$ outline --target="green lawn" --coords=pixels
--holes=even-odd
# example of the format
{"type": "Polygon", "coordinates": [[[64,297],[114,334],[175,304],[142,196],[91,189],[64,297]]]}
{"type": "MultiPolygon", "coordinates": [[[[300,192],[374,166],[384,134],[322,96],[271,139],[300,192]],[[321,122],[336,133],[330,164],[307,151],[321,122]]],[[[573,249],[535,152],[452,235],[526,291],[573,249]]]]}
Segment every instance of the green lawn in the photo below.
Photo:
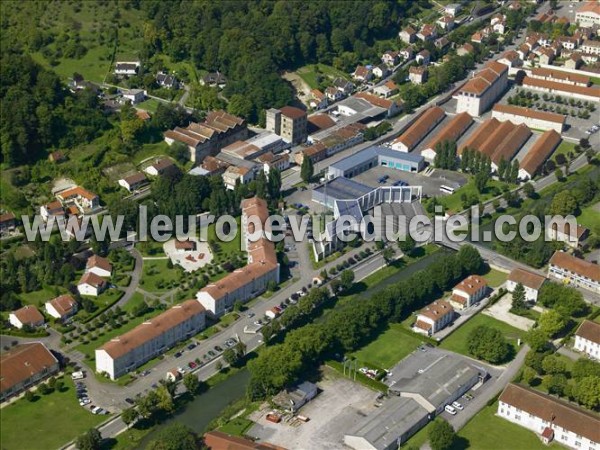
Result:
{"type": "Polygon", "coordinates": [[[348,75],[344,72],[327,65],[319,63],[315,65],[309,65],[302,67],[297,70],[297,74],[313,89],[320,87],[317,78],[317,67],[321,75],[328,78],[332,80],[338,77],[348,79],[348,75]]]}
{"type": "Polygon", "coordinates": [[[215,255],[214,254],[215,261],[220,262],[229,260],[229,257],[241,251],[241,234],[240,230],[241,224],[241,217],[237,217],[236,220],[238,231],[236,234],[234,239],[228,242],[222,241],[219,240],[216,234],[216,225],[213,223],[208,226],[207,240],[210,242],[215,242],[218,248],[215,255]]]}
{"type": "Polygon", "coordinates": [[[238,436],[243,436],[248,429],[255,423],[250,420],[240,417],[233,419],[218,429],[220,431],[231,435],[238,436]]]}
{"type": "Polygon", "coordinates": [[[569,152],[574,152],[575,143],[564,140],[563,139],[558,148],[553,152],[552,157],[553,160],[558,154],[562,154],[566,156],[567,156],[569,152]]]}
{"type": "MultiPolygon", "coordinates": [[[[95,352],[96,349],[113,338],[123,334],[131,330],[146,320],[161,313],[163,311],[157,310],[148,313],[142,316],[131,319],[124,325],[118,328],[105,332],[102,336],[98,336],[96,340],[91,340],[85,344],[81,344],[76,347],[77,350],[82,352],[90,359],[94,358],[95,352]]],[[[97,335],[98,331],[96,330],[90,334],[97,335]]]]}
{"type": "Polygon", "coordinates": [[[502,187],[508,184],[506,183],[494,180],[489,181],[483,193],[479,193],[476,188],[474,183],[471,179],[467,184],[458,189],[451,195],[440,197],[440,203],[442,203],[446,209],[455,212],[463,211],[463,202],[461,198],[464,194],[469,198],[474,196],[477,197],[480,202],[484,202],[502,193],[502,187]]]}
{"type": "Polygon", "coordinates": [[[139,108],[148,111],[152,113],[156,112],[158,106],[161,102],[153,98],[150,98],[136,105],[139,108]]]}
{"type": "Polygon", "coordinates": [[[2,449],[33,450],[58,448],[91,428],[96,426],[107,419],[107,416],[95,415],[79,406],[75,393],[73,383],[69,377],[64,377],[65,385],[63,392],[54,392],[45,396],[37,395],[38,399],[32,403],[22,399],[11,405],[3,408],[1,414],[2,442],[2,449]]]}
{"type": "Polygon", "coordinates": [[[387,329],[375,340],[370,343],[366,346],[350,355],[362,362],[379,368],[388,369],[407,356],[423,343],[422,339],[404,330],[402,324],[390,324],[387,329]]]}
{"type": "Polygon", "coordinates": [[[166,142],[162,141],[161,142],[150,144],[143,144],[140,150],[136,152],[133,158],[135,163],[138,164],[147,159],[152,157],[159,156],[163,156],[167,154],[169,146],[166,142]]]}
{"type": "Polygon", "coordinates": [[[508,276],[508,274],[504,272],[493,269],[491,269],[483,276],[491,287],[495,288],[499,286],[505,282],[508,276]]]}
{"type": "Polygon", "coordinates": [[[169,259],[161,259],[159,260],[145,260],[144,264],[142,277],[140,281],[140,287],[149,292],[163,292],[174,288],[178,283],[180,270],[176,268],[169,269],[167,266],[169,259]]]}
{"type": "Polygon", "coordinates": [[[596,203],[596,204],[583,208],[580,215],[577,218],[577,222],[582,225],[588,228],[593,232],[598,235],[600,235],[600,203],[596,203]]]}
{"type": "Polygon", "coordinates": [[[43,303],[52,299],[62,294],[67,293],[67,290],[61,287],[55,286],[46,286],[39,290],[20,294],[19,296],[24,303],[39,306],[43,303]]]}
{"type": "Polygon", "coordinates": [[[453,450],[469,448],[474,449],[498,450],[502,449],[521,450],[540,450],[550,448],[564,448],[557,444],[553,444],[548,447],[543,444],[536,434],[518,425],[512,423],[495,415],[498,407],[497,401],[494,405],[485,407],[470,421],[465,426],[458,434],[459,439],[453,450]]]}
{"type": "Polygon", "coordinates": [[[464,324],[441,342],[440,348],[470,356],[468,350],[468,337],[471,331],[477,327],[483,325],[495,328],[501,331],[508,340],[516,349],[517,339],[522,337],[524,332],[505,323],[483,314],[479,313],[474,317],[464,324]]]}

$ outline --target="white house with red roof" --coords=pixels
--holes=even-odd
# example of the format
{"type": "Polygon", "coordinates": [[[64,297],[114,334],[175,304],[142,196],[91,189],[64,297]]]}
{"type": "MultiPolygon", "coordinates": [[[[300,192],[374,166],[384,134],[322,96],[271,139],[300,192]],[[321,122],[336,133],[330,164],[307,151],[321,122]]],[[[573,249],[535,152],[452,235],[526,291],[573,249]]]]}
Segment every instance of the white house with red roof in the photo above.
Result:
{"type": "Polygon", "coordinates": [[[578,328],[575,334],[575,338],[574,349],[584,353],[591,358],[598,360],[600,359],[600,324],[589,320],[584,320],[578,328]]]}
{"type": "Polygon", "coordinates": [[[35,306],[31,305],[27,305],[15,311],[14,311],[9,314],[9,321],[11,325],[21,330],[24,326],[28,326],[34,328],[43,325],[45,321],[43,316],[35,306]]]}
{"type": "Polygon", "coordinates": [[[110,277],[112,274],[112,265],[107,258],[101,257],[97,255],[92,255],[88,260],[86,266],[86,273],[93,273],[101,277],[110,277]]]}
{"type": "Polygon", "coordinates": [[[455,308],[461,310],[471,306],[482,299],[486,294],[488,285],[485,279],[477,275],[471,275],[463,280],[453,288],[450,303],[455,308]]]}
{"type": "Polygon", "coordinates": [[[106,290],[108,286],[108,282],[103,278],[92,272],[86,272],[82,276],[77,285],[78,292],[82,295],[93,296],[97,296],[106,290]]]}
{"type": "Polygon", "coordinates": [[[61,295],[45,303],[45,309],[47,314],[59,320],[64,321],[74,315],[77,311],[77,303],[74,298],[70,295],[61,295]]]}
{"type": "Polygon", "coordinates": [[[432,303],[420,311],[417,316],[417,319],[413,327],[415,332],[431,336],[445,327],[454,320],[455,312],[450,303],[444,300],[439,300],[432,303]]]}

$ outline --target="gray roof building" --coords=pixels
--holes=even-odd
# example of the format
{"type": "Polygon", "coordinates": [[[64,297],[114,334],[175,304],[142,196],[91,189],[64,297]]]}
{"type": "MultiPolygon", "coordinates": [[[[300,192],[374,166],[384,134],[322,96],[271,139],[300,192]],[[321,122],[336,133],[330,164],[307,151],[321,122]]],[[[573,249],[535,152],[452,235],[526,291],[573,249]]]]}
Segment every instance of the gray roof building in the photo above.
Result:
{"type": "Polygon", "coordinates": [[[380,165],[412,172],[419,172],[424,168],[425,162],[423,156],[394,150],[380,146],[373,146],[349,156],[331,165],[328,172],[330,177],[345,177],[350,178],[371,168],[380,165]]]}

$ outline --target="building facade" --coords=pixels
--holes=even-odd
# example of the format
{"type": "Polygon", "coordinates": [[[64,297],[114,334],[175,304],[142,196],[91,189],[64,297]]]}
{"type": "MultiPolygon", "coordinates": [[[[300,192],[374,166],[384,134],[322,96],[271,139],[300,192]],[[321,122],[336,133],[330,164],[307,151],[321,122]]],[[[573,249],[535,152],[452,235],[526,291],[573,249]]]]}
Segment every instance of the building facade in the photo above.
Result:
{"type": "Polygon", "coordinates": [[[289,106],[286,106],[280,109],[276,109],[272,108],[266,111],[266,127],[267,131],[277,134],[285,141],[292,144],[300,144],[306,141],[308,135],[307,130],[307,116],[306,112],[298,108],[289,106]]]}
{"type": "Polygon", "coordinates": [[[457,101],[456,113],[467,112],[473,117],[477,117],[489,109],[492,104],[500,97],[507,88],[508,80],[508,66],[495,61],[491,61],[485,67],[466,83],[463,86],[456,95],[457,101]]]}
{"type": "Polygon", "coordinates": [[[455,312],[450,303],[444,300],[439,300],[432,303],[420,311],[417,316],[416,322],[413,328],[415,332],[431,336],[444,328],[454,320],[455,312]]]}
{"type": "Polygon", "coordinates": [[[548,277],[557,279],[567,284],[587,289],[593,292],[600,293],[600,266],[582,259],[573,256],[564,252],[556,251],[549,262],[548,277]]]}
{"type": "Polygon", "coordinates": [[[555,441],[569,448],[580,450],[596,450],[600,441],[600,419],[592,413],[541,392],[512,383],[510,383],[500,395],[497,413],[500,417],[530,430],[537,434],[546,444],[555,441]]]}
{"type": "Polygon", "coordinates": [[[517,268],[510,273],[506,283],[506,288],[508,292],[512,293],[518,284],[520,284],[524,287],[525,293],[525,300],[531,302],[536,302],[538,297],[539,292],[546,280],[546,278],[537,274],[523,269],[517,268]]]}
{"type": "Polygon", "coordinates": [[[205,328],[205,310],[197,300],[188,300],[171,308],[159,315],[139,325],[132,330],[109,341],[95,351],[96,369],[98,373],[105,374],[113,380],[133,370],[153,358],[157,357],[182,340],[190,338],[205,328]]]}
{"type": "Polygon", "coordinates": [[[477,275],[470,275],[454,287],[450,299],[450,304],[456,309],[461,310],[467,308],[480,301],[486,295],[488,286],[487,282],[484,278],[477,275]]]}
{"type": "Polygon", "coordinates": [[[575,334],[575,338],[574,349],[579,351],[585,354],[589,357],[596,360],[600,360],[600,324],[589,320],[584,320],[578,328],[575,334]]]}

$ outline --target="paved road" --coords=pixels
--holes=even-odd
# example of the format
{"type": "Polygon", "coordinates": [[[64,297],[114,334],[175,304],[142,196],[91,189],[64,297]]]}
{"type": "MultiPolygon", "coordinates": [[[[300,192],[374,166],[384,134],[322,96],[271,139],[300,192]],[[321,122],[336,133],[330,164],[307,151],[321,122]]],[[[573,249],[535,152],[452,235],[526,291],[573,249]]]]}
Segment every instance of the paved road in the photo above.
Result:
{"type": "Polygon", "coordinates": [[[443,414],[457,432],[459,430],[486,405],[488,401],[501,392],[516,375],[523,364],[529,348],[525,343],[512,362],[510,362],[504,371],[499,377],[492,381],[487,381],[492,383],[491,389],[489,385],[479,396],[476,392],[474,399],[467,403],[465,409],[454,416],[444,413],[443,414]]]}
{"type": "Polygon", "coordinates": [[[143,259],[139,251],[134,248],[130,250],[131,255],[134,257],[135,263],[134,267],[131,273],[131,280],[129,284],[125,289],[125,293],[121,298],[111,309],[117,308],[117,306],[121,307],[127,303],[131,298],[136,291],[139,285],[140,279],[142,274],[143,264],[143,259]]]}

